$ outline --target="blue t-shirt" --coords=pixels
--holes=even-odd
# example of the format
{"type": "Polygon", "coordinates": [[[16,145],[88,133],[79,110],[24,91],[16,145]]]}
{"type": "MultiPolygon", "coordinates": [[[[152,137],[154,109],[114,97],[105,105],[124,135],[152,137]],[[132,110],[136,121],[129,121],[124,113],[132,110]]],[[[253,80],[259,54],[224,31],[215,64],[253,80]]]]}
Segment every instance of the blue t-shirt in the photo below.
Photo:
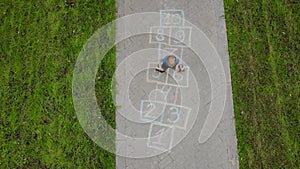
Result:
{"type": "Polygon", "coordinates": [[[167,68],[175,69],[177,64],[179,64],[179,60],[176,56],[176,63],[174,67],[172,67],[168,66],[167,61],[167,59],[171,56],[169,55],[167,56],[165,56],[162,60],[162,67],[165,71],[167,68]]]}

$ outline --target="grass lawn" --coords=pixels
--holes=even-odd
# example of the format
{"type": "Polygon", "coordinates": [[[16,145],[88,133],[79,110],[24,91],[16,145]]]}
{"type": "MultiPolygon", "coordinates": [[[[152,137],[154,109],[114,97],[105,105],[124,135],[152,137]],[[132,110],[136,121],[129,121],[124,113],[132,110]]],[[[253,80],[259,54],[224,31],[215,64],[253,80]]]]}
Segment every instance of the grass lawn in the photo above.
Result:
{"type": "MultiPolygon", "coordinates": [[[[0,4],[0,32],[1,42],[0,60],[1,78],[0,85],[1,89],[0,146],[0,168],[108,168],[115,168],[115,156],[101,149],[85,134],[77,119],[72,102],[72,76],[75,63],[81,49],[88,39],[96,30],[116,17],[115,0],[95,1],[79,1],[73,4],[70,0],[62,1],[50,1],[40,0],[22,1],[18,0],[14,1],[2,0],[0,4]]],[[[98,76],[102,81],[98,86],[97,92],[104,94],[110,85],[111,74],[114,70],[115,55],[113,49],[105,60],[107,66],[100,66],[99,72],[106,72],[98,76]]],[[[114,107],[108,106],[110,98],[99,98],[98,100],[108,112],[114,112],[114,107]]],[[[105,116],[111,119],[113,125],[115,120],[109,114],[105,116]]]]}
{"type": "MultiPolygon", "coordinates": [[[[91,35],[103,25],[116,18],[115,0],[89,1],[84,1],[73,3],[69,0],[63,1],[18,1],[1,0],[0,5],[0,68],[1,72],[0,91],[1,106],[0,123],[0,168],[115,168],[115,156],[103,150],[90,140],[83,130],[77,119],[72,102],[72,75],[75,62],[82,47],[91,35]]],[[[234,103],[238,141],[240,168],[257,169],[261,168],[274,169],[281,168],[296,169],[300,168],[299,156],[300,118],[300,58],[299,53],[300,33],[300,2],[296,0],[224,0],[228,32],[229,48],[233,85],[234,103]]],[[[112,49],[99,67],[98,77],[96,88],[98,95],[107,97],[98,98],[99,107],[107,113],[103,114],[114,127],[114,108],[110,94],[111,78],[115,68],[115,49],[112,49]]]]}
{"type": "Polygon", "coordinates": [[[225,7],[229,44],[229,51],[230,57],[234,99],[234,105],[237,131],[240,168],[258,169],[262,168],[267,169],[277,169],[281,168],[294,169],[300,169],[299,153],[300,121],[300,36],[299,27],[300,29],[300,1],[296,0],[225,0],[225,7]]]}

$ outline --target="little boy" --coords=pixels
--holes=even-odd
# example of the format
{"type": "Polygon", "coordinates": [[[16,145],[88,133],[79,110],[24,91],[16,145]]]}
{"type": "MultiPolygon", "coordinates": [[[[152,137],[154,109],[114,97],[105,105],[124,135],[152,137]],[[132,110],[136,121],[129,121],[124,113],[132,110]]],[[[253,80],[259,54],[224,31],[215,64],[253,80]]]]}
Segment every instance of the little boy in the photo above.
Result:
{"type": "Polygon", "coordinates": [[[165,56],[165,57],[161,59],[161,61],[157,66],[155,70],[161,73],[163,73],[169,68],[176,70],[178,72],[183,72],[184,70],[184,68],[182,64],[179,64],[179,59],[177,58],[173,55],[169,55],[165,56]]]}

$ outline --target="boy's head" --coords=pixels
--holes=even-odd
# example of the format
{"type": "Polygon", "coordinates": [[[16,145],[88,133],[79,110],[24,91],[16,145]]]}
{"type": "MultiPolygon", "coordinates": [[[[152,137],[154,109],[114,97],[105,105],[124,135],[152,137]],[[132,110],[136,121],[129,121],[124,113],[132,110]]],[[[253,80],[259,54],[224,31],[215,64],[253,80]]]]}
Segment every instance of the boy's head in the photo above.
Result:
{"type": "Polygon", "coordinates": [[[167,60],[167,62],[168,66],[173,67],[176,65],[176,57],[174,55],[170,55],[167,60]]]}

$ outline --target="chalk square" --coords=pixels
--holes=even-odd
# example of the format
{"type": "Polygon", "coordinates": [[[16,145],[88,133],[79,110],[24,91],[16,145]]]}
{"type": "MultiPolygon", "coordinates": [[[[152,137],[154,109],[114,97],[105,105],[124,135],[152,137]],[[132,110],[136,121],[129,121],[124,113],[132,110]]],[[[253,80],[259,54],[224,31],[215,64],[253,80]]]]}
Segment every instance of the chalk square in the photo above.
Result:
{"type": "Polygon", "coordinates": [[[168,85],[157,84],[156,86],[156,90],[159,91],[156,95],[156,101],[160,101],[168,103],[174,103],[172,104],[180,103],[181,99],[180,94],[180,89],[177,87],[172,86],[168,85]]]}
{"type": "Polygon", "coordinates": [[[191,45],[191,39],[192,27],[172,27],[170,31],[169,41],[169,45],[171,46],[182,47],[190,47],[191,45]]]}
{"type": "Polygon", "coordinates": [[[164,151],[169,150],[171,149],[174,135],[174,128],[161,124],[152,123],[150,126],[149,132],[148,135],[148,139],[147,146],[151,148],[153,148],[164,151]]]}
{"type": "Polygon", "coordinates": [[[170,37],[169,39],[170,35],[170,28],[168,27],[153,26],[151,27],[150,28],[150,36],[149,43],[158,43],[169,44],[170,42],[169,43],[170,37]]]}
{"type": "Polygon", "coordinates": [[[160,10],[160,26],[184,26],[185,19],[184,18],[184,14],[183,10],[169,9],[167,10],[160,10]]]}
{"type": "Polygon", "coordinates": [[[167,104],[165,108],[163,122],[161,122],[165,125],[170,126],[177,128],[181,128],[180,129],[186,130],[187,126],[188,119],[190,115],[191,109],[191,108],[186,107],[179,105],[167,104]]]}
{"type": "Polygon", "coordinates": [[[159,121],[160,117],[161,117],[165,110],[165,104],[160,102],[157,102],[153,100],[143,100],[141,101],[140,112],[140,117],[142,121],[147,122],[159,121]]]}
{"type": "Polygon", "coordinates": [[[161,84],[165,84],[167,80],[168,73],[161,73],[155,70],[156,66],[157,68],[158,63],[148,63],[147,74],[147,78],[146,76],[147,82],[152,82],[161,84]]]}
{"type": "Polygon", "coordinates": [[[186,69],[182,72],[178,72],[172,69],[169,69],[168,74],[169,74],[167,78],[166,85],[167,85],[183,88],[188,88],[189,86],[189,69],[190,71],[189,67],[184,65],[184,69],[186,69]]]}

